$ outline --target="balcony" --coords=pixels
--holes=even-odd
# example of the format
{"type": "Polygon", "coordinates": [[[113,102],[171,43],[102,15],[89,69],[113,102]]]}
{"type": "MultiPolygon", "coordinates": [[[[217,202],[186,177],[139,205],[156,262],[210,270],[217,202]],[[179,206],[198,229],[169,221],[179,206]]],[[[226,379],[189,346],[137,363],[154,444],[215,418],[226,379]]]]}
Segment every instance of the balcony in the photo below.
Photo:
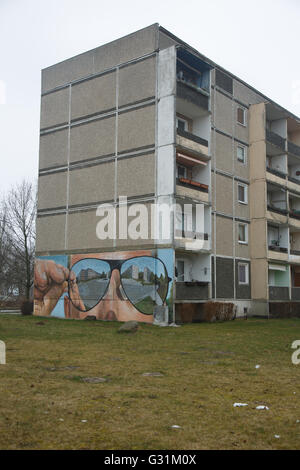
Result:
{"type": "Polygon", "coordinates": [[[176,178],[176,195],[183,197],[187,197],[191,199],[196,199],[203,202],[208,203],[209,201],[209,195],[208,193],[209,189],[208,185],[201,183],[195,181],[190,179],[184,178],[176,178]]]}
{"type": "Polygon", "coordinates": [[[266,178],[268,182],[283,186],[286,186],[287,184],[287,177],[286,173],[268,166],[266,168],[266,178]]]}
{"type": "Polygon", "coordinates": [[[209,296],[208,286],[208,282],[180,282],[176,281],[176,300],[208,300],[209,296]]]}
{"type": "Polygon", "coordinates": [[[177,79],[177,98],[181,99],[207,111],[209,110],[209,94],[200,89],[198,89],[182,81],[177,79]]]}
{"type": "Polygon", "coordinates": [[[287,193],[285,188],[280,187],[280,185],[276,185],[269,182],[267,184],[267,217],[270,221],[275,223],[275,225],[279,223],[284,224],[282,223],[287,223],[287,217],[288,213],[287,204],[287,193]]]}
{"type": "Polygon", "coordinates": [[[296,156],[300,157],[300,146],[297,145],[292,142],[288,141],[288,152],[296,156]]]}
{"type": "Polygon", "coordinates": [[[270,211],[274,212],[279,214],[286,215],[288,214],[288,210],[287,209],[279,208],[281,207],[276,207],[276,206],[272,204],[268,204],[267,206],[267,210],[270,211]]]}
{"type": "Polygon", "coordinates": [[[278,134],[275,133],[267,129],[266,130],[266,141],[270,143],[284,152],[286,148],[286,140],[278,134]]]}
{"type": "Polygon", "coordinates": [[[207,252],[207,253],[211,251],[211,244],[209,239],[209,235],[206,233],[203,234],[191,232],[185,232],[179,229],[175,230],[175,249],[179,251],[188,251],[207,252]]]}
{"type": "Polygon", "coordinates": [[[178,48],[177,53],[176,73],[177,83],[177,101],[180,100],[189,104],[196,112],[198,114],[197,108],[201,108],[207,114],[209,109],[210,81],[210,71],[212,67],[207,63],[183,48],[178,48]]]}
{"type": "Polygon", "coordinates": [[[269,286],[269,300],[276,300],[280,301],[285,300],[289,300],[289,287],[281,286],[280,287],[274,286],[269,286]]]}
{"type": "Polygon", "coordinates": [[[286,178],[286,174],[285,173],[280,171],[267,166],[266,168],[267,172],[268,172],[277,176],[284,179],[286,178]]]}
{"type": "Polygon", "coordinates": [[[176,278],[176,300],[181,300],[185,301],[192,300],[204,300],[208,299],[208,287],[211,280],[211,260],[210,255],[205,253],[197,254],[180,253],[176,252],[176,268],[175,272],[176,278]]]}
{"type": "Polygon", "coordinates": [[[268,224],[268,258],[279,261],[288,261],[288,256],[289,234],[288,227],[280,225],[268,224]]]}
{"type": "Polygon", "coordinates": [[[208,152],[208,141],[196,135],[181,129],[177,128],[176,144],[179,151],[185,152],[189,152],[190,155],[195,157],[199,156],[208,158],[209,153],[208,152]]]}

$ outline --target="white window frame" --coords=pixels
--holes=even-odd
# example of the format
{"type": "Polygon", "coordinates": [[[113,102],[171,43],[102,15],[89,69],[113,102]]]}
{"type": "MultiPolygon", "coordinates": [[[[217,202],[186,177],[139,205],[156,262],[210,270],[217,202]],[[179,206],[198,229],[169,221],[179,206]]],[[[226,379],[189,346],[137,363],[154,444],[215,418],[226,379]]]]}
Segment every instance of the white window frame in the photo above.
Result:
{"type": "Polygon", "coordinates": [[[239,203],[246,205],[248,204],[248,185],[243,183],[238,182],[237,187],[237,198],[239,203]],[[244,192],[245,200],[243,201],[239,199],[239,187],[243,187],[244,188],[244,192]]]}
{"type": "Polygon", "coordinates": [[[184,168],[185,172],[185,176],[183,176],[183,178],[187,178],[187,167],[184,166],[184,165],[177,163],[176,166],[176,177],[179,178],[179,167],[184,168]]]}
{"type": "Polygon", "coordinates": [[[238,262],[238,281],[239,285],[249,285],[249,263],[238,262]],[[240,272],[239,270],[240,266],[244,266],[245,268],[245,282],[241,281],[239,277],[240,272]]]}
{"type": "Polygon", "coordinates": [[[185,132],[189,132],[189,122],[188,120],[183,118],[179,116],[176,116],[176,130],[178,127],[178,121],[180,121],[184,122],[185,126],[184,130],[185,132]]]}
{"type": "Polygon", "coordinates": [[[177,276],[177,281],[180,282],[185,282],[185,278],[186,278],[185,274],[186,268],[186,260],[185,260],[181,258],[177,258],[176,262],[177,276]],[[183,279],[179,279],[178,272],[178,262],[182,262],[183,264],[183,279]]]}
{"type": "Polygon", "coordinates": [[[238,225],[238,240],[239,244],[242,244],[247,245],[248,243],[248,225],[247,223],[239,222],[238,225]],[[244,240],[239,240],[239,226],[241,225],[245,227],[245,240],[243,241],[244,240]]]}
{"type": "Polygon", "coordinates": [[[238,105],[236,109],[236,120],[238,124],[244,127],[248,126],[247,125],[247,109],[241,105],[238,105]],[[242,109],[243,111],[244,120],[243,123],[239,122],[238,119],[238,109],[242,109]]]}
{"type": "Polygon", "coordinates": [[[245,165],[247,164],[247,147],[243,145],[238,143],[237,146],[236,156],[237,158],[238,163],[245,165]],[[244,155],[244,159],[243,161],[239,159],[238,155],[238,151],[239,147],[241,149],[243,149],[244,155]]]}

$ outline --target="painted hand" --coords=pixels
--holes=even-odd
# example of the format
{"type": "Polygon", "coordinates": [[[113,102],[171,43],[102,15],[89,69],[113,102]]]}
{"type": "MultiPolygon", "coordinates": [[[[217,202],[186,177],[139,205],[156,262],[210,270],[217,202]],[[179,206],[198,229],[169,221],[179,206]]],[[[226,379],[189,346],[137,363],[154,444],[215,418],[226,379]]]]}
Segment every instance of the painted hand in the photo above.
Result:
{"type": "MultiPolygon", "coordinates": [[[[35,315],[49,316],[56,305],[63,292],[67,291],[68,285],[68,280],[70,276],[69,270],[63,266],[58,264],[51,260],[37,260],[35,265],[34,282],[35,315]]],[[[74,278],[76,274],[72,273],[72,278],[74,278]]]]}

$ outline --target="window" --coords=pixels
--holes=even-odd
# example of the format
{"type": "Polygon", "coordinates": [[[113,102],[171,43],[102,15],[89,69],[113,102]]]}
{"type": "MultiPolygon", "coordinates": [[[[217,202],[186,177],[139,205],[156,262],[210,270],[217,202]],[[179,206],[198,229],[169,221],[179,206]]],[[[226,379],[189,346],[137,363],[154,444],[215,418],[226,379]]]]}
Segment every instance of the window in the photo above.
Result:
{"type": "Polygon", "coordinates": [[[184,119],[180,118],[177,117],[176,120],[176,127],[180,130],[184,131],[188,131],[188,121],[184,119]]]}
{"type": "Polygon", "coordinates": [[[247,263],[238,263],[238,280],[239,284],[244,285],[248,285],[249,283],[249,264],[247,263]]]}
{"type": "Polygon", "coordinates": [[[237,108],[237,122],[242,125],[245,126],[246,126],[246,109],[240,106],[238,107],[237,108]]]}
{"type": "Polygon", "coordinates": [[[177,178],[186,178],[187,176],[187,168],[185,166],[181,165],[177,165],[177,178]]]}
{"type": "Polygon", "coordinates": [[[177,260],[177,281],[182,282],[184,281],[184,270],[185,264],[183,260],[177,260]]]}
{"type": "Polygon", "coordinates": [[[238,201],[243,204],[247,204],[248,202],[248,189],[247,185],[240,183],[238,183],[238,201]]]}
{"type": "Polygon", "coordinates": [[[246,164],[246,147],[242,146],[243,145],[238,145],[237,148],[237,160],[241,163],[246,164]]]}
{"type": "Polygon", "coordinates": [[[176,116],[176,125],[177,129],[188,132],[191,132],[192,126],[192,120],[188,119],[190,118],[186,118],[183,116],[176,116]]]}
{"type": "Polygon", "coordinates": [[[243,244],[247,244],[248,242],[248,225],[244,223],[239,223],[238,226],[238,239],[239,243],[243,244]]]}

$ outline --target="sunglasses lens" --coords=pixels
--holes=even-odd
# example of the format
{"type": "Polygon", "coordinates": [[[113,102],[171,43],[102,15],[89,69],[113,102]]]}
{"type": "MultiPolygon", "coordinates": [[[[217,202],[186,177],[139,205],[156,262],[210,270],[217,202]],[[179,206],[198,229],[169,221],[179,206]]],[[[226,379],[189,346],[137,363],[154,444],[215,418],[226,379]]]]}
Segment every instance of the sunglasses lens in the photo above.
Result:
{"type": "Polygon", "coordinates": [[[127,297],[130,301],[138,310],[144,314],[152,315],[154,312],[154,307],[163,305],[167,295],[168,287],[168,276],[164,264],[158,259],[150,257],[137,257],[128,260],[122,265],[121,272],[121,278],[123,287],[127,297]]]}
{"type": "MultiPolygon", "coordinates": [[[[96,305],[104,295],[107,289],[110,277],[110,266],[106,261],[94,259],[84,259],[74,264],[71,270],[71,272],[75,274],[76,280],[69,282],[69,292],[70,298],[74,306],[81,311],[88,311],[96,305]]],[[[70,279],[74,278],[74,274],[70,279]]]]}

